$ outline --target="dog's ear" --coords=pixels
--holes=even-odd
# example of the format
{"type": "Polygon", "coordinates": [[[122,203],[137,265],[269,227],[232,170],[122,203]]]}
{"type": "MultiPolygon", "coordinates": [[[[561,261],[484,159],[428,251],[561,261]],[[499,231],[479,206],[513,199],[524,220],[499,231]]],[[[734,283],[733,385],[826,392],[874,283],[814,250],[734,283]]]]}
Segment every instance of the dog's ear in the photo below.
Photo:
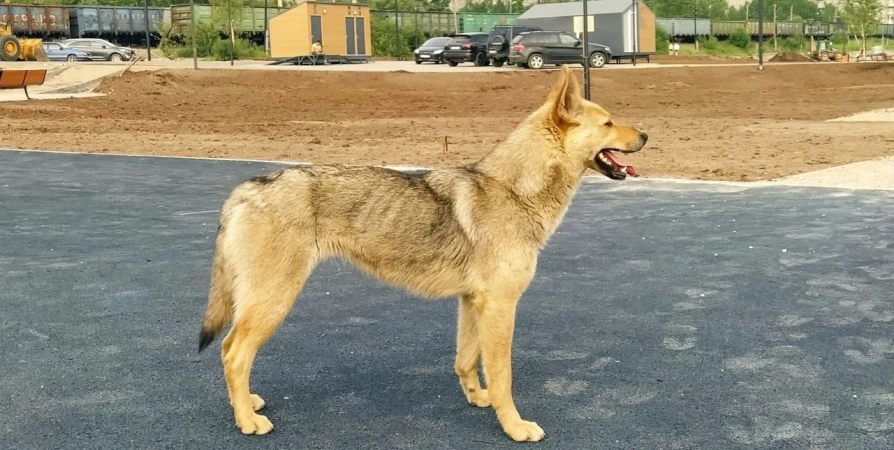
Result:
{"type": "Polygon", "coordinates": [[[575,117],[581,106],[581,87],[577,77],[569,67],[565,64],[560,71],[559,79],[553,88],[550,94],[551,113],[550,115],[553,122],[560,126],[569,124],[575,122],[575,117]]]}

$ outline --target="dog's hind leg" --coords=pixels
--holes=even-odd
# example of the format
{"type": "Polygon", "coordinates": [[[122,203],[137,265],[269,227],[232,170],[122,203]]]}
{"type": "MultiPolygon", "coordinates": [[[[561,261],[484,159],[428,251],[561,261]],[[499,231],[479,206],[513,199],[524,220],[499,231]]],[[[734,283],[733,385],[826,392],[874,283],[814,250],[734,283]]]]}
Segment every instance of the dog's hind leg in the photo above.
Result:
{"type": "Polygon", "coordinates": [[[478,325],[479,338],[482,354],[484,373],[491,403],[495,410],[499,421],[505,433],[516,441],[540,441],[546,433],[534,422],[526,421],[521,418],[514,403],[512,392],[511,350],[518,297],[512,296],[490,296],[476,301],[481,301],[478,325]]]}
{"type": "Polygon", "coordinates": [[[222,358],[226,380],[236,424],[244,434],[266,434],[273,430],[273,425],[265,416],[255,413],[265,405],[263,399],[249,390],[250,373],[256,354],[278,328],[292,307],[313,267],[313,254],[309,245],[299,242],[282,242],[286,237],[265,231],[268,224],[253,224],[251,240],[258,238],[258,242],[246,242],[245,249],[257,249],[254,254],[246,254],[242,266],[236,269],[237,285],[234,295],[235,312],[233,326],[222,344],[222,358]]]}
{"type": "Polygon", "coordinates": [[[459,378],[459,381],[469,404],[480,407],[486,407],[490,406],[488,391],[481,388],[478,368],[481,352],[478,337],[478,311],[473,297],[463,296],[459,300],[457,331],[457,345],[455,367],[455,371],[459,378]]]}

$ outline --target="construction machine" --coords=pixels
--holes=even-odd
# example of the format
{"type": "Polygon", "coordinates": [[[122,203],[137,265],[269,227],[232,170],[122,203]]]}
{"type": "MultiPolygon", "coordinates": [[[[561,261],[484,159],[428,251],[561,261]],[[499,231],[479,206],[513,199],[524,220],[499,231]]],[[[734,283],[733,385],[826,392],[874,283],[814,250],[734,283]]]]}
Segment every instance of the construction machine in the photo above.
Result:
{"type": "Polygon", "coordinates": [[[12,24],[0,22],[0,61],[47,61],[49,60],[42,46],[42,39],[36,38],[32,38],[20,39],[14,35],[12,24]]]}
{"type": "Polygon", "coordinates": [[[847,62],[849,55],[845,52],[835,50],[831,41],[827,39],[821,39],[814,42],[812,35],[811,37],[811,50],[810,57],[815,61],[822,61],[847,62]]]}

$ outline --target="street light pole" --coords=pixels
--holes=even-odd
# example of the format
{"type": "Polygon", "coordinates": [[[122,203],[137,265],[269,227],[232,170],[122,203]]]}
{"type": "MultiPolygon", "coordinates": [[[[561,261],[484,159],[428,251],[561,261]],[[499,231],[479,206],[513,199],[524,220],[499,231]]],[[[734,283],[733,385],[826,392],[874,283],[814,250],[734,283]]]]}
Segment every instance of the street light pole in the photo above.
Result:
{"type": "Polygon", "coordinates": [[[191,15],[190,21],[191,33],[191,42],[193,58],[194,65],[194,69],[198,69],[197,56],[196,38],[195,11],[195,4],[194,0],[190,0],[190,7],[191,15]]]}
{"type": "Polygon", "coordinates": [[[268,0],[264,0],[264,41],[266,56],[270,56],[269,40],[268,29],[268,0]]]}
{"type": "Polygon", "coordinates": [[[145,0],[144,2],[145,24],[146,28],[145,32],[146,40],[147,51],[148,61],[151,61],[151,46],[150,33],[149,26],[150,28],[149,11],[148,6],[149,0],[145,0]]]}
{"type": "Polygon", "coordinates": [[[584,98],[590,101],[590,67],[589,50],[588,27],[588,0],[582,0],[583,4],[583,49],[584,71],[584,98]]]}
{"type": "Polygon", "coordinates": [[[764,0],[758,0],[758,50],[759,70],[763,70],[763,20],[764,0]]]}
{"type": "Polygon", "coordinates": [[[235,34],[233,28],[231,2],[230,0],[227,0],[227,10],[228,24],[230,35],[230,48],[229,54],[231,66],[233,66],[234,62],[234,44],[235,34]]]}
{"type": "Polygon", "coordinates": [[[633,0],[634,29],[634,45],[633,66],[636,66],[637,60],[637,55],[639,47],[639,25],[638,4],[638,0],[633,0]]]}

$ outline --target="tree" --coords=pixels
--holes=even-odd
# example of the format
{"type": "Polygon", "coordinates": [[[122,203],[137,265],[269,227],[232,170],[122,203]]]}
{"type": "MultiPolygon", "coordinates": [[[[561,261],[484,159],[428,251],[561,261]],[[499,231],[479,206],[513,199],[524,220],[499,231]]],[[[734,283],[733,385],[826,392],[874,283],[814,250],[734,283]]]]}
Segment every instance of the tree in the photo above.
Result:
{"type": "Polygon", "coordinates": [[[866,49],[866,37],[878,28],[882,6],[879,0],[845,0],[841,12],[841,17],[848,26],[861,40],[861,50],[865,55],[866,49]]]}

